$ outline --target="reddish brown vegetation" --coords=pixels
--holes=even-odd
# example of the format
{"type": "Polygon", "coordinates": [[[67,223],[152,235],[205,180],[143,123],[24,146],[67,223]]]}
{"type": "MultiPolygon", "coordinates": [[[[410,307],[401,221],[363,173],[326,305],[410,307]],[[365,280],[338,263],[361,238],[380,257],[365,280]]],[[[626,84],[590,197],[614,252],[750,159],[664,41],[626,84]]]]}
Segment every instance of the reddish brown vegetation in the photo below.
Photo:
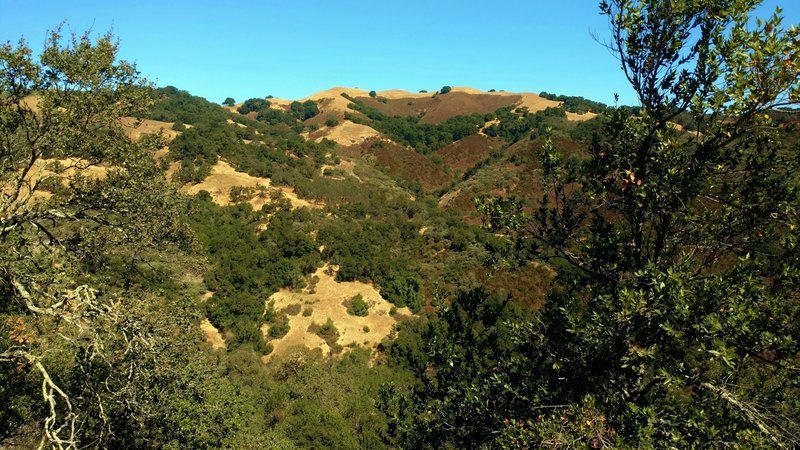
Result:
{"type": "Polygon", "coordinates": [[[461,92],[451,92],[444,95],[440,95],[434,98],[424,117],[420,121],[420,123],[429,123],[434,124],[441,123],[455,116],[474,113],[485,114],[493,112],[500,108],[513,105],[521,101],[523,97],[512,95],[504,96],[488,94],[472,94],[461,92]]]}
{"type": "Polygon", "coordinates": [[[486,287],[491,291],[497,291],[502,290],[509,294],[514,302],[522,306],[534,309],[538,309],[544,305],[545,296],[556,273],[550,267],[540,264],[531,264],[512,271],[508,270],[497,271],[486,283],[486,287]]]}
{"type": "Polygon", "coordinates": [[[522,100],[522,96],[508,95],[478,94],[462,92],[450,92],[450,93],[433,97],[386,99],[382,101],[369,97],[358,97],[357,100],[369,107],[376,109],[384,114],[391,116],[415,116],[425,113],[419,123],[426,124],[436,124],[441,123],[455,116],[475,113],[482,114],[492,113],[498,109],[516,104],[522,100]]]}
{"type": "Polygon", "coordinates": [[[373,155],[376,159],[376,166],[391,176],[412,182],[418,182],[422,189],[427,192],[434,192],[448,185],[451,178],[443,168],[424,156],[411,149],[389,141],[374,139],[370,139],[361,144],[337,148],[337,153],[343,156],[360,158],[366,155],[373,155]]]}
{"type": "Polygon", "coordinates": [[[430,107],[433,100],[431,97],[419,98],[410,98],[388,99],[384,102],[371,97],[358,97],[357,100],[366,106],[373,108],[388,116],[416,116],[424,112],[430,107]]]}
{"type": "Polygon", "coordinates": [[[451,168],[456,176],[462,176],[464,172],[490,157],[491,151],[502,145],[502,141],[495,138],[491,138],[478,134],[474,134],[465,138],[455,142],[443,148],[437,152],[447,166],[451,168]]]}

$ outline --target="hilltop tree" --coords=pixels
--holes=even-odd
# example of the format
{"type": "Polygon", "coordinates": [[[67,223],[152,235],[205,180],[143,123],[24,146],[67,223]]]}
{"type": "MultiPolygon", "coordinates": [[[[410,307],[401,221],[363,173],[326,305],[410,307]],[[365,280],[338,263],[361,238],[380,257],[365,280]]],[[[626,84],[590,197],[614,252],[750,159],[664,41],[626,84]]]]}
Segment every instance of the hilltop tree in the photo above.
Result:
{"type": "Polygon", "coordinates": [[[253,112],[261,113],[265,111],[269,110],[271,103],[267,100],[260,98],[250,98],[245,101],[237,110],[241,114],[247,114],[253,112]]]}
{"type": "Polygon", "coordinates": [[[450,92],[451,92],[452,89],[451,86],[443,86],[440,90],[440,94],[446,94],[450,92]]]}
{"type": "MultiPolygon", "coordinates": [[[[497,320],[446,307],[440,325],[428,325],[421,354],[427,356],[424,387],[386,406],[400,441],[412,447],[425,440],[458,447],[490,444],[514,448],[548,445],[570,447],[705,447],[735,442],[750,448],[792,447],[800,441],[800,378],[796,361],[800,340],[800,260],[797,253],[800,174],[795,150],[781,143],[781,134],[768,119],[770,108],[798,103],[798,28],[784,27],[778,10],[771,18],[751,24],[749,14],[757,2],[718,0],[697,1],[603,1],[600,6],[612,28],[610,45],[642,104],[640,117],[632,117],[628,108],[612,108],[588,155],[566,159],[548,141],[540,153],[544,194],[531,215],[514,199],[484,199],[478,203],[491,229],[505,233],[528,249],[534,243],[541,257],[555,266],[559,275],[541,314],[533,320],[505,319],[510,334],[502,341],[469,340],[497,320]],[[681,132],[669,122],[682,113],[690,113],[698,125],[696,133],[681,132]],[[461,352],[479,353],[496,345],[495,359],[461,358],[461,352]]],[[[472,293],[472,303],[485,304],[484,296],[472,293]]]]}
{"type": "Polygon", "coordinates": [[[232,97],[227,97],[222,103],[222,105],[227,106],[234,106],[236,102],[235,101],[232,97]]]}
{"type": "Polygon", "coordinates": [[[316,103],[312,100],[308,100],[304,102],[300,102],[296,101],[290,104],[290,110],[297,119],[302,121],[307,120],[318,115],[320,111],[316,103]]]}
{"type": "Polygon", "coordinates": [[[143,417],[153,400],[144,380],[153,374],[159,343],[151,333],[158,317],[144,318],[142,311],[152,307],[136,292],[123,293],[120,287],[133,282],[145,254],[158,246],[185,243],[188,235],[180,221],[180,200],[166,183],[150,155],[163,144],[157,136],[133,143],[124,135],[119,118],[143,114],[149,104],[148,85],[138,76],[134,66],[116,59],[117,47],[109,34],[93,39],[87,34],[64,37],[58,30],[49,33],[38,62],[25,42],[0,45],[0,444],[23,425],[37,424],[42,428],[41,446],[72,449],[85,444],[103,446],[133,416],[143,417]]]}

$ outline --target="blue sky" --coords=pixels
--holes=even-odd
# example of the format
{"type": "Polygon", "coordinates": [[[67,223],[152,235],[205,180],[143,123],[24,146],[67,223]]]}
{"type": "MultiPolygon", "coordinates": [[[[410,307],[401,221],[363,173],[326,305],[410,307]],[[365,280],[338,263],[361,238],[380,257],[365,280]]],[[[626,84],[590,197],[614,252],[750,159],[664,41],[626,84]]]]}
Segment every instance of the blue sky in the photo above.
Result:
{"type": "MultiPolygon", "coordinates": [[[[622,75],[617,61],[591,36],[608,37],[607,19],[599,15],[596,0],[531,1],[407,0],[401,2],[349,0],[219,1],[60,1],[0,0],[0,42],[13,41],[23,35],[35,52],[41,48],[45,32],[62,22],[78,33],[90,28],[99,33],[111,30],[120,39],[120,58],[136,62],[141,73],[161,86],[172,85],[220,103],[228,95],[238,100],[269,95],[294,99],[338,85],[374,89],[436,90],[444,85],[577,95],[612,104],[614,92],[620,94],[621,103],[636,104],[635,96],[622,75]]],[[[783,5],[786,23],[800,23],[800,0],[766,0],[762,12],[783,5]]]]}

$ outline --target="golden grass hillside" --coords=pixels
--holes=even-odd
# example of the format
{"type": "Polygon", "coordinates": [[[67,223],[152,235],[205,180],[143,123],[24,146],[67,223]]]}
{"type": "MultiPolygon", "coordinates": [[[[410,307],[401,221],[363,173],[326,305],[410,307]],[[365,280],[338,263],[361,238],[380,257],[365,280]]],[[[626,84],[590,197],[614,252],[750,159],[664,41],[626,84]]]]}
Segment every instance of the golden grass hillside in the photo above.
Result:
{"type": "MultiPolygon", "coordinates": [[[[288,315],[290,330],[284,337],[272,340],[273,351],[270,355],[263,357],[265,361],[288,354],[297,347],[305,347],[311,349],[319,349],[324,355],[331,354],[330,346],[319,336],[313,332],[313,325],[320,325],[331,319],[339,334],[337,344],[346,348],[355,345],[374,350],[381,341],[390,334],[397,320],[390,313],[393,305],[381,297],[380,293],[373,285],[357,281],[351,282],[336,282],[335,271],[327,265],[318,269],[312,277],[319,280],[300,293],[285,288],[269,297],[268,302],[274,302],[274,309],[279,312],[293,306],[297,314],[288,315]],[[345,303],[359,293],[370,306],[366,317],[349,315],[345,303]]],[[[411,316],[410,311],[406,308],[396,308],[396,315],[411,316]]],[[[266,324],[261,328],[266,337],[270,326],[266,324]]]]}

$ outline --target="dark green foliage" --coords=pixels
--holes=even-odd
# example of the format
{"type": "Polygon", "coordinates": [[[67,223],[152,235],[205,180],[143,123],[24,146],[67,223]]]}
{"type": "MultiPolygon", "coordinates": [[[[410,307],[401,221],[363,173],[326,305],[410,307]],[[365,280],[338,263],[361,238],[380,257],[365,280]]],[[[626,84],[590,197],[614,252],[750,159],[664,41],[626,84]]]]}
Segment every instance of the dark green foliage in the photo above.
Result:
{"type": "Polygon", "coordinates": [[[638,118],[629,107],[609,109],[587,155],[564,155],[546,138],[537,161],[542,172],[540,201],[528,210],[516,202],[500,199],[480,205],[490,224],[512,242],[532,242],[538,260],[549,263],[558,274],[542,311],[533,317],[520,316],[477,290],[460,298],[436,317],[407,323],[387,349],[398,366],[411,368],[425,383],[407,393],[387,388],[382,403],[399,446],[408,448],[517,447],[612,448],[789,448],[797,445],[800,434],[800,380],[796,367],[800,336],[800,260],[797,253],[800,180],[796,144],[783,142],[788,130],[774,127],[768,112],[775,105],[800,99],[796,71],[786,72],[800,30],[782,27],[776,15],[763,29],[750,27],[749,2],[632,2],[603,0],[600,11],[609,16],[618,56],[643,105],[638,118]],[[678,132],[670,122],[683,112],[689,113],[703,134],[678,132]]]}
{"type": "Polygon", "coordinates": [[[170,143],[170,157],[181,162],[181,169],[177,174],[178,180],[182,182],[201,182],[210,172],[210,168],[216,163],[218,155],[233,153],[237,147],[242,145],[232,128],[223,122],[214,122],[210,123],[202,123],[185,131],[170,143]]]}
{"type": "MultiPolygon", "coordinates": [[[[257,213],[252,212],[249,203],[222,208],[215,206],[208,197],[198,196],[195,206],[197,211],[192,218],[192,225],[209,254],[212,265],[211,271],[206,277],[206,284],[216,293],[206,304],[207,316],[218,328],[234,331],[237,343],[260,340],[259,328],[264,308],[264,299],[280,287],[291,286],[298,282],[305,273],[313,272],[319,263],[319,256],[309,235],[302,228],[302,222],[297,222],[300,213],[279,211],[274,214],[266,231],[256,234],[257,213]]],[[[276,322],[268,316],[262,320],[276,322]]]]}
{"type": "Polygon", "coordinates": [[[515,347],[513,326],[509,322],[522,320],[531,315],[517,307],[504,296],[493,296],[482,290],[475,290],[461,295],[449,306],[443,308],[438,315],[428,315],[414,321],[402,322],[399,326],[398,339],[384,345],[392,367],[409,369],[424,382],[410,396],[404,397],[395,389],[388,386],[382,394],[382,406],[390,419],[390,427],[399,439],[395,444],[404,448],[477,448],[493,440],[493,436],[485,431],[502,424],[505,417],[515,417],[514,413],[527,413],[531,405],[528,398],[536,389],[528,383],[529,370],[508,360],[520,349],[515,347]]]}
{"type": "Polygon", "coordinates": [[[339,338],[340,334],[332,320],[329,318],[321,325],[313,323],[309,326],[307,331],[316,334],[324,340],[330,348],[332,353],[340,353],[343,348],[337,342],[339,338]]]}
{"type": "Polygon", "coordinates": [[[362,317],[366,317],[369,312],[369,305],[363,298],[361,294],[358,294],[350,300],[350,305],[347,310],[348,314],[362,317]]]}
{"type": "Polygon", "coordinates": [[[369,353],[360,349],[352,349],[341,357],[322,361],[307,356],[280,360],[252,374],[253,380],[241,380],[240,384],[258,386],[252,390],[270,420],[274,421],[276,430],[292,439],[297,448],[354,448],[377,449],[388,447],[384,441],[387,429],[386,421],[376,409],[374,400],[378,395],[380,384],[387,382],[399,385],[404,385],[408,374],[401,370],[392,370],[384,366],[369,367],[369,353]]]}
{"type": "MultiPolygon", "coordinates": [[[[286,111],[269,109],[261,99],[251,99],[242,106],[263,107],[257,114],[259,119],[268,123],[259,122],[223,110],[207,101],[203,106],[202,114],[194,114],[195,125],[173,141],[170,146],[172,159],[181,161],[181,170],[176,174],[180,182],[199,182],[206,176],[219,155],[239,170],[261,177],[271,177],[276,184],[294,184],[296,180],[309,178],[325,160],[325,154],[331,151],[333,143],[329,141],[319,143],[307,141],[294,130],[284,125],[303,127],[293,115],[286,111]],[[232,120],[245,127],[227,124],[225,120],[232,120]],[[243,138],[254,142],[249,145],[242,143],[243,138]]],[[[183,103],[170,101],[166,106],[173,107],[183,103]]],[[[178,91],[174,96],[179,99],[185,99],[178,91]]],[[[161,110],[174,113],[163,106],[161,110]]]]}
{"type": "Polygon", "coordinates": [[[269,110],[271,104],[269,101],[262,98],[250,98],[237,108],[237,111],[241,114],[247,114],[251,112],[255,112],[259,114],[263,113],[265,111],[269,110]]]}
{"type": "Polygon", "coordinates": [[[151,119],[170,122],[179,122],[195,125],[199,123],[218,122],[224,122],[227,112],[223,110],[217,105],[201,97],[194,96],[185,91],[180,90],[172,86],[159,88],[152,91],[151,95],[154,99],[155,103],[144,117],[151,119]]]}
{"type": "Polygon", "coordinates": [[[285,317],[277,320],[270,324],[268,333],[269,337],[275,339],[280,338],[286,335],[290,329],[290,327],[287,319],[285,317]]]}
{"type": "Polygon", "coordinates": [[[446,94],[450,92],[451,92],[452,88],[449,86],[444,86],[439,90],[440,94],[446,94]]]}
{"type": "Polygon", "coordinates": [[[419,117],[411,116],[388,116],[373,108],[355,102],[347,106],[363,114],[365,116],[349,113],[345,113],[345,118],[354,122],[366,124],[387,135],[397,141],[413,148],[423,154],[427,154],[455,141],[464,138],[477,132],[480,126],[484,123],[482,115],[474,114],[467,116],[456,116],[440,124],[419,124],[419,117]]]}
{"type": "Polygon", "coordinates": [[[227,106],[234,106],[236,102],[233,98],[229,97],[227,97],[222,103],[222,105],[227,106]]]}
{"type": "Polygon", "coordinates": [[[348,428],[345,419],[338,412],[320,407],[317,402],[309,400],[295,402],[290,411],[291,415],[282,421],[281,425],[287,430],[287,434],[296,442],[299,448],[339,449],[344,450],[359,448],[358,440],[348,428]]]}
{"type": "Polygon", "coordinates": [[[377,95],[376,91],[373,90],[369,92],[369,96],[373,98],[375,98],[377,95]]]}
{"type": "Polygon", "coordinates": [[[297,303],[298,304],[293,304],[288,306],[283,310],[287,315],[294,316],[300,313],[302,306],[301,304],[297,303]]]}
{"type": "Polygon", "coordinates": [[[304,102],[299,102],[295,101],[290,104],[290,110],[294,117],[302,121],[307,120],[318,115],[320,111],[316,103],[312,100],[308,100],[304,102]]]}
{"type": "Polygon", "coordinates": [[[500,137],[506,141],[510,142],[514,142],[529,135],[532,131],[536,132],[548,126],[552,126],[561,121],[567,116],[562,108],[550,108],[531,114],[525,110],[518,112],[513,110],[513,107],[506,107],[498,110],[494,113],[494,117],[499,121],[499,124],[493,124],[485,129],[485,133],[489,136],[494,137],[500,137]]]}
{"type": "MultiPolygon", "coordinates": [[[[292,113],[281,110],[270,109],[267,101],[262,99],[250,99],[241,106],[248,111],[257,111],[258,122],[223,110],[219,106],[170,87],[154,91],[153,95],[159,99],[148,118],[189,123],[195,125],[173,141],[170,146],[172,159],[181,161],[181,170],[176,174],[180,182],[198,182],[207,176],[218,155],[223,157],[238,169],[256,176],[272,177],[279,184],[291,184],[297,179],[310,177],[324,160],[324,154],[330,151],[332,143],[325,141],[320,144],[304,139],[296,133],[303,128],[292,113]],[[246,127],[241,127],[227,124],[225,120],[232,120],[246,127]],[[243,144],[242,139],[257,141],[250,146],[243,144]],[[283,125],[299,127],[297,131],[283,125]],[[301,158],[308,155],[313,158],[301,158]]],[[[306,102],[303,107],[313,110],[313,106],[306,102]]]]}
{"type": "Polygon", "coordinates": [[[171,364],[185,365],[183,349],[194,358],[196,346],[194,301],[176,280],[197,262],[184,224],[185,204],[166,181],[151,157],[161,140],[149,137],[133,142],[125,135],[119,119],[145,114],[152,92],[132,64],[117,59],[117,40],[108,34],[98,36],[93,32],[62,35],[60,28],[43,34],[43,47],[32,52],[23,39],[0,45],[0,264],[0,448],[121,448],[126,440],[135,447],[148,421],[163,415],[157,393],[149,387],[159,386],[164,399],[178,375],[171,364]],[[53,189],[46,201],[30,198],[42,189],[35,180],[42,176],[43,158],[54,158],[68,165],[72,156],[87,158],[80,169],[96,167],[99,162],[107,163],[105,177],[65,176],[63,190],[53,189]]]}
{"type": "Polygon", "coordinates": [[[340,334],[330,318],[328,318],[325,323],[320,326],[318,333],[322,336],[327,338],[337,336],[340,334]]]}
{"type": "Polygon", "coordinates": [[[408,306],[411,311],[415,313],[419,313],[423,302],[420,293],[420,281],[416,275],[407,271],[397,270],[390,273],[381,281],[381,295],[390,302],[399,307],[408,306]]]}
{"type": "MultiPolygon", "coordinates": [[[[345,281],[359,280],[364,281],[373,281],[380,284],[393,272],[402,270],[412,264],[402,254],[413,249],[415,245],[421,243],[417,227],[407,222],[384,223],[373,220],[365,220],[357,222],[340,223],[336,222],[324,224],[317,235],[317,241],[326,246],[322,257],[340,266],[336,280],[345,281]],[[399,252],[389,251],[394,246],[399,252]]],[[[349,208],[349,213],[360,215],[359,209],[349,208]]]]}
{"type": "Polygon", "coordinates": [[[546,92],[542,92],[538,95],[546,99],[562,102],[562,107],[567,111],[580,114],[589,112],[601,114],[609,107],[607,105],[578,96],[557,95],[546,92]]]}
{"type": "Polygon", "coordinates": [[[589,120],[578,123],[573,130],[569,131],[569,135],[573,140],[586,143],[590,143],[601,134],[603,123],[603,116],[599,116],[589,120]]]}

